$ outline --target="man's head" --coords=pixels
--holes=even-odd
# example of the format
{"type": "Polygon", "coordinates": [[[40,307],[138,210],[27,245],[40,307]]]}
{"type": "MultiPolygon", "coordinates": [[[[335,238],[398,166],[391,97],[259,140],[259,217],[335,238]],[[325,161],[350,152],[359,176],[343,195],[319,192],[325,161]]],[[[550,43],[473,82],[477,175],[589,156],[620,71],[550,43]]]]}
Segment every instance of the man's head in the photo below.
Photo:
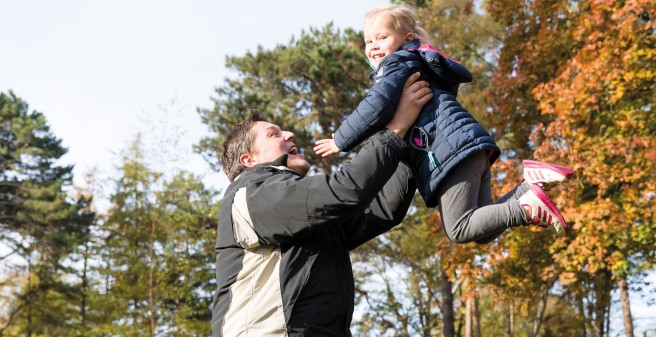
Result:
{"type": "Polygon", "coordinates": [[[286,166],[304,176],[309,171],[310,165],[299,152],[294,142],[294,133],[287,131],[283,131],[276,125],[268,122],[256,111],[252,111],[249,117],[235,126],[228,134],[223,144],[223,151],[221,157],[222,168],[231,182],[244,170],[263,163],[269,163],[283,155],[288,155],[286,166]]]}

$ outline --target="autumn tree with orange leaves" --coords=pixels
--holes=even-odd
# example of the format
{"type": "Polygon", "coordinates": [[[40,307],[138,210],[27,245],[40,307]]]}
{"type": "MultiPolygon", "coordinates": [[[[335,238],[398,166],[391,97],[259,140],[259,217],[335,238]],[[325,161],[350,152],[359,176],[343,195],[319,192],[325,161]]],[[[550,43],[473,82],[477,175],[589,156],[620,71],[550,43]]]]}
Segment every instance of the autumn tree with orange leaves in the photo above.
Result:
{"type": "MultiPolygon", "coordinates": [[[[618,1],[516,1],[494,0],[489,3],[489,11],[506,24],[507,31],[499,67],[493,86],[498,105],[495,119],[499,134],[510,144],[508,151],[517,155],[515,159],[532,157],[539,160],[563,164],[575,168],[577,181],[551,194],[573,229],[571,236],[559,239],[546,238],[542,240],[528,235],[507,238],[504,249],[511,254],[500,256],[497,262],[500,271],[512,270],[507,264],[517,268],[522,248],[514,255],[512,245],[539,245],[551,255],[530,268],[545,281],[559,280],[583,321],[579,331],[601,337],[606,332],[611,290],[618,285],[623,306],[626,336],[633,334],[632,319],[628,304],[627,282],[639,272],[653,268],[656,244],[656,180],[654,174],[656,159],[656,118],[652,111],[655,107],[656,71],[655,2],[646,0],[618,1]]],[[[509,165],[509,177],[517,177],[518,166],[509,165]]]]}

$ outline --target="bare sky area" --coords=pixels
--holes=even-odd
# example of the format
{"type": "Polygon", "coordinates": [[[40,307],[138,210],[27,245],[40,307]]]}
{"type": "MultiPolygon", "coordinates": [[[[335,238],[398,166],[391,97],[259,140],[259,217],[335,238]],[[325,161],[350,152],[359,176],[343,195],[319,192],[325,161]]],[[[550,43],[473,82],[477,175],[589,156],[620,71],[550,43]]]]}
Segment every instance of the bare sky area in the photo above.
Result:
{"type": "Polygon", "coordinates": [[[214,88],[223,84],[223,79],[231,74],[224,68],[224,57],[255,51],[258,45],[269,48],[288,43],[292,37],[311,27],[322,27],[332,21],[340,29],[348,27],[361,29],[364,14],[370,9],[389,2],[380,0],[301,1],[297,0],[267,1],[157,1],[153,0],[131,1],[57,1],[36,0],[32,1],[0,1],[0,29],[3,33],[3,46],[0,55],[0,92],[12,91],[30,104],[30,109],[44,113],[55,134],[69,150],[62,163],[75,165],[75,184],[83,184],[83,175],[95,166],[100,175],[108,175],[120,161],[120,154],[134,140],[137,133],[142,133],[144,147],[157,157],[153,168],[168,170],[182,168],[201,175],[218,188],[228,182],[224,175],[211,172],[203,159],[191,153],[191,147],[206,131],[196,111],[198,107],[211,108],[214,88]]]}

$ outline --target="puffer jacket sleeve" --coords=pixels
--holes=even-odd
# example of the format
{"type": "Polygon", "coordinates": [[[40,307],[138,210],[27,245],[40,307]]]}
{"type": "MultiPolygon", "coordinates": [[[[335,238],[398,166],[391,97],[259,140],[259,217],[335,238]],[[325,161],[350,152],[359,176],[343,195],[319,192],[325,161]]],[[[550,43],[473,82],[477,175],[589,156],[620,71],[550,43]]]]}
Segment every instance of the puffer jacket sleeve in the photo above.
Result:
{"type": "Polygon", "coordinates": [[[405,81],[412,72],[411,66],[407,63],[399,59],[396,55],[392,54],[385,59],[381,63],[378,69],[378,73],[374,80],[374,84],[363,101],[362,100],[358,106],[352,114],[348,116],[336,132],[335,131],[334,139],[337,146],[341,151],[349,151],[379,130],[383,129],[391,120],[394,114],[402,93],[405,81]]]}
{"type": "MultiPolygon", "coordinates": [[[[365,209],[376,197],[381,189],[394,173],[406,147],[406,143],[394,133],[386,129],[373,136],[353,159],[331,175],[319,175],[303,178],[289,174],[274,174],[262,180],[254,179],[234,194],[235,198],[231,206],[231,219],[223,222],[231,225],[234,241],[242,248],[249,249],[264,245],[280,245],[294,242],[314,233],[316,228],[323,226],[338,225],[345,220],[363,213],[365,209]]],[[[230,232],[223,235],[226,240],[230,240],[230,232]]],[[[229,246],[220,242],[219,246],[229,246]]]]}

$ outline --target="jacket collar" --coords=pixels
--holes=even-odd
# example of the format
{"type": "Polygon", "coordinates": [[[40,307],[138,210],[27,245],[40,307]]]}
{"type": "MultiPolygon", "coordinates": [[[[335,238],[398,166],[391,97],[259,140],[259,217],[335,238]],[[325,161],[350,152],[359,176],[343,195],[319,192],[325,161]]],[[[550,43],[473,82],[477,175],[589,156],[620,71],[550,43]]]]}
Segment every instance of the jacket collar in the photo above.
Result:
{"type": "Polygon", "coordinates": [[[420,40],[418,39],[413,39],[413,40],[405,42],[399,49],[400,50],[407,50],[418,49],[420,46],[420,40]]]}
{"type": "Polygon", "coordinates": [[[241,173],[234,179],[235,181],[244,175],[250,172],[255,172],[268,169],[266,168],[274,168],[280,171],[286,171],[291,172],[298,175],[298,173],[289,168],[287,165],[288,154],[284,154],[271,162],[259,164],[253,167],[249,168],[245,170],[241,173]]]}

